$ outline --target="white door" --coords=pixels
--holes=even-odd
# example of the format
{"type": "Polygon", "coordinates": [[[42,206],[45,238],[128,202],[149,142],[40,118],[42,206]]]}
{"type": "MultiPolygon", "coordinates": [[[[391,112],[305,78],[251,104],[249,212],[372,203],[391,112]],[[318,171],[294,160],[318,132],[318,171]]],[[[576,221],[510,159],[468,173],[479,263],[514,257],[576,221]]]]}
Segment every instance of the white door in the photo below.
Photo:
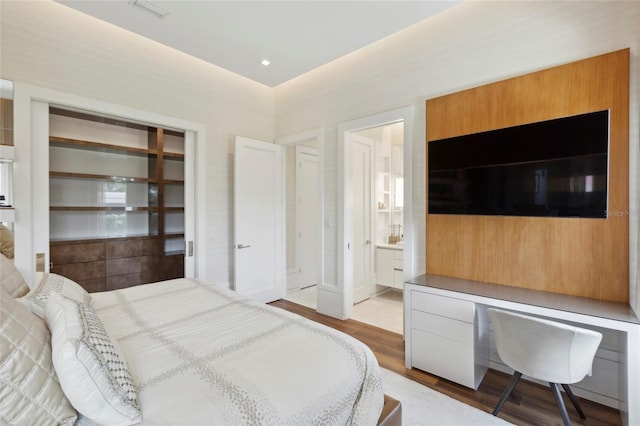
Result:
{"type": "Polygon", "coordinates": [[[372,175],[373,141],[353,133],[352,138],[353,186],[352,190],[353,198],[353,244],[354,304],[369,298],[372,286],[373,264],[372,259],[373,255],[372,212],[372,175]]]}
{"type": "Polygon", "coordinates": [[[318,249],[319,245],[318,224],[317,169],[317,149],[297,145],[296,150],[296,209],[297,237],[296,252],[297,262],[300,269],[299,287],[303,288],[318,284],[318,260],[319,256],[318,249]]]}
{"type": "Polygon", "coordinates": [[[235,248],[235,291],[265,303],[285,297],[284,271],[285,267],[284,256],[284,213],[283,200],[282,153],[280,145],[240,137],[236,137],[234,178],[235,184],[234,202],[235,248]]]}

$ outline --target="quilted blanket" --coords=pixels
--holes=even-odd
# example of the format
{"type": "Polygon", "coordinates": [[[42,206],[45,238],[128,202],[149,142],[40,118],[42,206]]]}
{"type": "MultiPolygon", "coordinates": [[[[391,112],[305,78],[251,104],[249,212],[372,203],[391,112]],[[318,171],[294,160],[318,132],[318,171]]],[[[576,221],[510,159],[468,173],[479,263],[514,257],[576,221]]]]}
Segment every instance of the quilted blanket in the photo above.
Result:
{"type": "Polygon", "coordinates": [[[283,310],[249,300],[215,285],[192,279],[177,279],[119,290],[93,294],[93,307],[121,348],[137,385],[144,425],[375,425],[383,406],[383,393],[379,366],[371,350],[359,341],[340,332],[283,310]]]}

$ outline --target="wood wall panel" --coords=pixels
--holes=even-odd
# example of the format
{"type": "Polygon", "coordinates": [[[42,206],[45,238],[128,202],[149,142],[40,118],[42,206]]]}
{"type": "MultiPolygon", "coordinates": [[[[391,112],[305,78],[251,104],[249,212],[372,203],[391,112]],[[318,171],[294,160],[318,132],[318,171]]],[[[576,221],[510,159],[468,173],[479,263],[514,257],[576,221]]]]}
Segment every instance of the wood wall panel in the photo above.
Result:
{"type": "Polygon", "coordinates": [[[426,130],[427,152],[428,141],[605,109],[611,109],[609,169],[609,218],[603,219],[500,217],[426,214],[427,269],[429,273],[627,303],[629,299],[629,247],[629,48],[607,54],[428,100],[426,104],[426,130]]]}

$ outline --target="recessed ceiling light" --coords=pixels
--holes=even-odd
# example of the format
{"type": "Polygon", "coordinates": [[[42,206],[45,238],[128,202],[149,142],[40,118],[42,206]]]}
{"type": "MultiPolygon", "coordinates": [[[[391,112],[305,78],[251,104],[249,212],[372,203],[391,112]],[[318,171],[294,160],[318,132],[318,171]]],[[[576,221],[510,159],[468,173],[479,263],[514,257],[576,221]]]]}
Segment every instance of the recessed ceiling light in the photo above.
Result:
{"type": "Polygon", "coordinates": [[[264,66],[268,66],[270,65],[270,61],[266,59],[263,59],[261,62],[262,65],[264,66]]]}

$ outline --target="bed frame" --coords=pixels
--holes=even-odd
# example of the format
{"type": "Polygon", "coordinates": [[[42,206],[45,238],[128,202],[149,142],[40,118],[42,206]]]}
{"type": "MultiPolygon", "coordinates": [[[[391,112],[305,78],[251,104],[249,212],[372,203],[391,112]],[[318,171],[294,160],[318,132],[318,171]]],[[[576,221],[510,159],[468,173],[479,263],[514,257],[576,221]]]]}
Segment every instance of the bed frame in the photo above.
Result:
{"type": "Polygon", "coordinates": [[[402,407],[400,401],[397,400],[385,394],[384,397],[384,402],[383,409],[378,421],[377,426],[402,426],[402,407]]]}

